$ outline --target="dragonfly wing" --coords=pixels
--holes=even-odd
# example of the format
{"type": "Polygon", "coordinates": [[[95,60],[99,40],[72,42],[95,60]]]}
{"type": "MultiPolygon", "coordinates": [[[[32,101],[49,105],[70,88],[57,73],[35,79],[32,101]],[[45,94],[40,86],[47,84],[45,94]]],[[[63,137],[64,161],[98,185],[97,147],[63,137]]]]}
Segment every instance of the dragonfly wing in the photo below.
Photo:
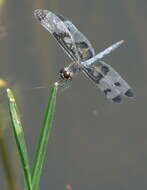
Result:
{"type": "Polygon", "coordinates": [[[95,55],[95,52],[91,44],[87,38],[81,33],[71,21],[65,19],[64,21],[63,19],[63,21],[69,30],[71,34],[72,35],[75,42],[76,47],[78,51],[78,54],[80,58],[80,61],[83,62],[91,58],[95,55]]]}
{"type": "Polygon", "coordinates": [[[118,72],[116,72],[114,68],[103,61],[96,62],[98,63],[99,70],[100,69],[104,76],[108,76],[106,77],[111,78],[111,80],[115,86],[121,93],[121,94],[131,98],[134,97],[133,91],[132,90],[128,83],[122,78],[118,72]]]}
{"type": "Polygon", "coordinates": [[[89,59],[95,55],[94,49],[93,48],[91,44],[88,40],[72,23],[72,22],[67,19],[61,15],[59,14],[55,14],[47,10],[43,10],[40,9],[36,10],[35,10],[34,14],[36,18],[40,21],[41,25],[49,31],[55,38],[62,47],[71,58],[75,61],[84,61],[89,59]]]}
{"type": "Polygon", "coordinates": [[[58,42],[60,45],[73,61],[75,61],[79,60],[79,57],[77,49],[75,43],[75,41],[71,33],[68,28],[62,20],[62,18],[51,12],[47,10],[38,9],[34,11],[35,18],[39,21],[42,26],[51,33],[58,42]]]}
{"type": "Polygon", "coordinates": [[[84,66],[83,65],[82,70],[86,76],[88,76],[98,87],[101,91],[103,91],[106,97],[113,102],[117,103],[121,103],[122,102],[122,98],[121,93],[116,87],[111,79],[111,78],[106,75],[104,75],[102,71],[101,71],[99,67],[93,66],[84,66]]]}
{"type": "Polygon", "coordinates": [[[122,39],[121,41],[119,41],[116,43],[107,48],[103,51],[99,53],[90,59],[84,62],[83,64],[85,65],[89,65],[93,64],[96,60],[100,60],[101,59],[112,52],[118,48],[123,44],[121,43],[125,43],[124,42],[122,39]]]}

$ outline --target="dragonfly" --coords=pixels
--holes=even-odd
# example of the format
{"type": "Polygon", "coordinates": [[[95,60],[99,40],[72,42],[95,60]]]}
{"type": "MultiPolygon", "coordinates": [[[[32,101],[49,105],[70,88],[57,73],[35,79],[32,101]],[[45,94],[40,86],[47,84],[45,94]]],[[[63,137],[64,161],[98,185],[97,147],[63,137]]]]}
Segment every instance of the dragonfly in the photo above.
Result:
{"type": "Polygon", "coordinates": [[[34,13],[35,18],[39,21],[42,26],[51,33],[61,47],[67,54],[71,58],[71,62],[68,66],[61,69],[59,73],[59,79],[60,77],[59,83],[65,84],[70,81],[71,81],[73,77],[77,74],[81,72],[94,82],[97,87],[103,92],[107,99],[108,99],[112,102],[117,103],[123,103],[123,97],[127,97],[130,98],[135,97],[131,87],[129,85],[120,75],[113,67],[101,60],[104,57],[112,52],[122,45],[124,41],[122,40],[115,43],[101,52],[95,55],[95,51],[90,42],[77,28],[71,21],[59,14],[56,14],[50,11],[41,9],[36,9],[34,13]]]}

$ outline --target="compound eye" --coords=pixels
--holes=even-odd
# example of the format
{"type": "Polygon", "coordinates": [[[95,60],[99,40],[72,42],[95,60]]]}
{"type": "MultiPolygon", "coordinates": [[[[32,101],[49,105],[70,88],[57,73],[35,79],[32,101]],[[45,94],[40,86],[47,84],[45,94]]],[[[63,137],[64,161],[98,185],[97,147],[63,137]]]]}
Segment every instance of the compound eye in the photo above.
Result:
{"type": "Polygon", "coordinates": [[[69,79],[70,77],[70,73],[67,71],[65,71],[64,74],[64,78],[69,79]]]}

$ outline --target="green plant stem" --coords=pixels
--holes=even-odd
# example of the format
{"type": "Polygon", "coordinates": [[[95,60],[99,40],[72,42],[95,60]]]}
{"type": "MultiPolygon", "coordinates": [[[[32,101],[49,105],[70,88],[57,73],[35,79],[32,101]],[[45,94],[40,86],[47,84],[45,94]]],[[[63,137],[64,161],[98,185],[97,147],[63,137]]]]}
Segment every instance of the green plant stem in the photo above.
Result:
{"type": "Polygon", "coordinates": [[[12,124],[14,135],[18,151],[24,174],[25,182],[27,190],[32,190],[31,176],[30,171],[28,156],[27,149],[24,136],[23,128],[21,124],[20,117],[18,113],[18,109],[16,104],[12,90],[8,89],[7,90],[7,94],[9,102],[9,107],[10,113],[12,124]]]}
{"type": "Polygon", "coordinates": [[[51,133],[52,126],[54,115],[56,102],[56,98],[58,86],[55,82],[55,84],[53,88],[52,87],[51,93],[49,98],[49,102],[47,108],[44,121],[43,126],[41,130],[41,131],[38,144],[35,158],[34,165],[32,173],[32,184],[33,190],[38,190],[39,186],[40,180],[41,177],[44,164],[45,157],[46,155],[48,142],[50,133],[51,133]]]}

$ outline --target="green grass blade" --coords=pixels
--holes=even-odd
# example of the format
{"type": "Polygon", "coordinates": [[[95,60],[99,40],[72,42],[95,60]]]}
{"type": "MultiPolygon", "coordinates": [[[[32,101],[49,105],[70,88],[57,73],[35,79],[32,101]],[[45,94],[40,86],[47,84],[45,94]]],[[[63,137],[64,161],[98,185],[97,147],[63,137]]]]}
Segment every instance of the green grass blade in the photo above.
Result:
{"type": "Polygon", "coordinates": [[[32,184],[33,190],[37,190],[39,187],[40,179],[41,177],[44,164],[44,162],[47,150],[47,146],[50,133],[51,133],[52,125],[54,117],[55,108],[56,102],[57,91],[58,87],[58,83],[55,83],[54,87],[52,88],[51,93],[49,98],[49,102],[47,108],[44,121],[43,126],[41,130],[41,131],[38,144],[35,158],[34,165],[32,173],[32,184]]]}
{"type": "Polygon", "coordinates": [[[24,135],[23,128],[21,124],[20,118],[18,113],[18,109],[15,101],[14,96],[11,89],[7,89],[7,94],[9,102],[9,107],[10,113],[13,129],[14,134],[16,143],[20,158],[24,174],[26,185],[26,186],[28,190],[32,190],[31,177],[31,175],[30,170],[27,150],[24,135]]]}

